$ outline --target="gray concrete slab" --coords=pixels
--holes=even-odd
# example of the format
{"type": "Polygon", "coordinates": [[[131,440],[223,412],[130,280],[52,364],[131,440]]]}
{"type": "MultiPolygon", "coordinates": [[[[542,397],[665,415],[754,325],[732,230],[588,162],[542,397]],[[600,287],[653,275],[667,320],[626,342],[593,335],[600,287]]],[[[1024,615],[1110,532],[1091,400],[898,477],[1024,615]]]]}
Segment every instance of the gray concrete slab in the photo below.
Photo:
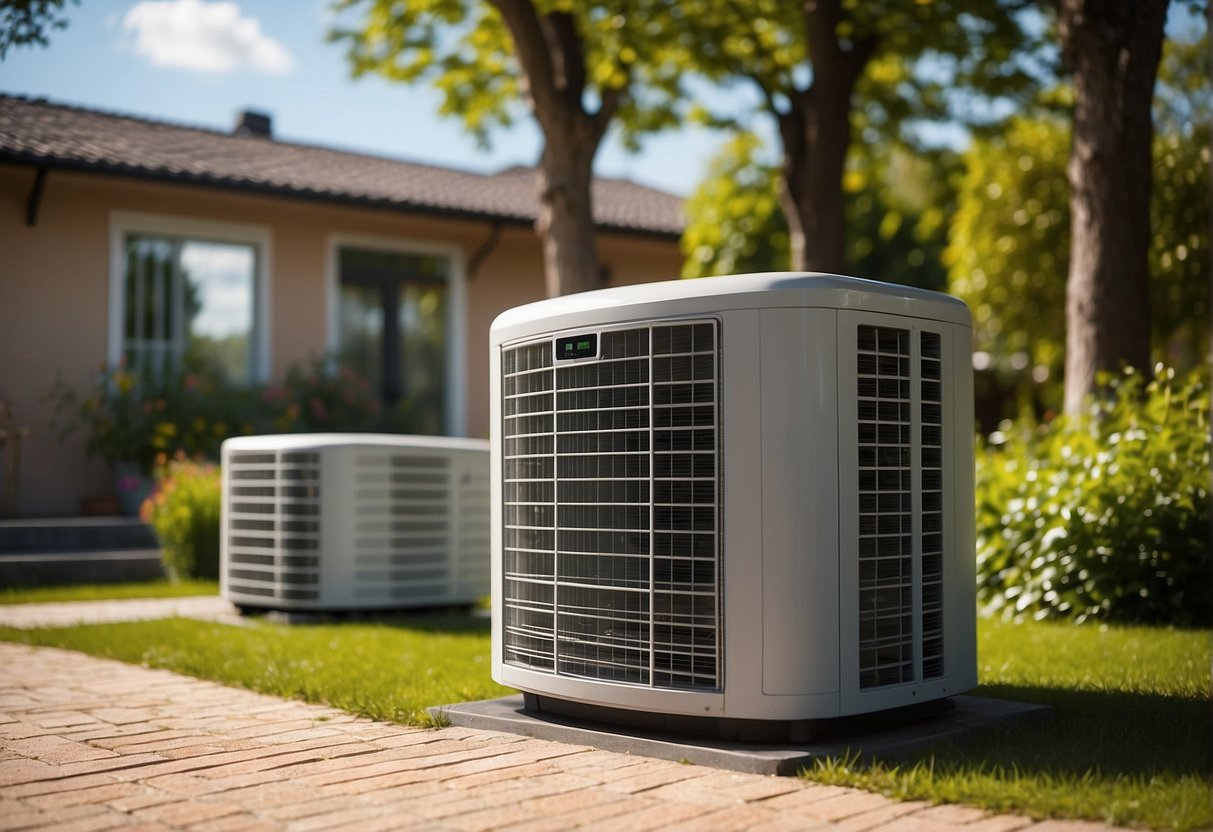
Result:
{"type": "Polygon", "coordinates": [[[743,742],[676,735],[630,727],[615,726],[567,716],[525,710],[522,694],[499,698],[428,708],[431,715],[447,719],[455,727],[497,731],[564,743],[589,746],[603,750],[659,758],[748,773],[793,775],[817,758],[840,757],[849,753],[886,760],[901,759],[938,741],[960,738],[978,729],[1022,720],[1050,718],[1051,707],[976,696],[958,696],[951,699],[953,707],[946,712],[911,722],[874,728],[825,740],[800,743],[743,742]]]}

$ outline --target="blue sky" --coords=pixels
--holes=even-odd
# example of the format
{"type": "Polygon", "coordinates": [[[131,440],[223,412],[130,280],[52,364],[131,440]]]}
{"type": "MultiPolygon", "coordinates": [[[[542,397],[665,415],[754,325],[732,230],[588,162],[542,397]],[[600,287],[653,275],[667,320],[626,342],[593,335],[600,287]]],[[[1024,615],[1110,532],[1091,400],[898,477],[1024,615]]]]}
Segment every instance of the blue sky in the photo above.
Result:
{"type": "MultiPolygon", "coordinates": [[[[480,148],[457,120],[438,117],[439,96],[425,84],[403,85],[371,77],[351,81],[341,46],[324,42],[331,21],[330,0],[84,0],[67,6],[68,29],[52,33],[50,47],[11,49],[0,67],[0,91],[217,129],[230,129],[239,110],[254,109],[270,113],[278,138],[382,154],[407,160],[484,172],[537,161],[540,145],[538,132],[524,112],[513,129],[494,132],[491,150],[480,148]]],[[[628,153],[610,133],[596,160],[597,174],[627,178],[683,195],[690,194],[725,137],[701,127],[688,126],[647,138],[640,153],[628,153]]],[[[754,104],[750,89],[740,84],[732,90],[712,93],[714,107],[732,103],[740,113],[754,104]]],[[[1171,7],[1171,33],[1203,30],[1203,23],[1178,2],[1171,7]]],[[[926,126],[936,141],[963,144],[963,130],[947,124],[926,126]]],[[[766,138],[769,155],[776,147],[771,124],[761,119],[754,125],[766,138]]]]}
{"type": "MultiPolygon", "coordinates": [[[[537,161],[540,144],[538,133],[525,115],[512,130],[495,132],[491,150],[481,150],[457,120],[436,116],[440,98],[425,85],[392,84],[372,77],[351,81],[341,47],[323,41],[329,22],[328,0],[239,0],[219,3],[200,0],[86,0],[67,7],[68,29],[52,33],[49,47],[11,49],[0,67],[0,91],[217,129],[229,129],[238,111],[248,108],[271,113],[278,138],[383,154],[403,159],[484,172],[537,161]]],[[[649,139],[640,154],[629,154],[612,136],[599,152],[596,169],[600,175],[625,177],[685,196],[693,189],[723,137],[702,128],[689,127],[649,139]]]]}

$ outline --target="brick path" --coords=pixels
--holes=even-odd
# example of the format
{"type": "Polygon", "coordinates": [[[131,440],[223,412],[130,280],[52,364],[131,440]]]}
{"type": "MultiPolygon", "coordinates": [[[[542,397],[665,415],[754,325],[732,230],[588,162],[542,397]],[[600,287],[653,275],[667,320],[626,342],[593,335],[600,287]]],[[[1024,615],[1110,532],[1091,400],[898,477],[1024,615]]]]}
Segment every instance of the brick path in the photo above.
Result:
{"type": "Polygon", "coordinates": [[[796,779],[734,773],[489,732],[455,728],[425,730],[356,718],[335,709],[279,699],[173,674],[59,650],[0,644],[0,830],[202,829],[207,830],[380,830],[554,830],[574,827],[632,832],[643,830],[835,829],[847,832],[1095,832],[1109,828],[1093,823],[1032,822],[1020,817],[992,816],[973,808],[893,801],[858,790],[807,783],[796,779]]]}
{"type": "Polygon", "coordinates": [[[231,624],[242,624],[242,620],[232,604],[216,595],[212,596],[192,596],[175,598],[110,600],[77,602],[0,605],[0,626],[21,628],[62,627],[77,624],[161,619],[175,616],[197,618],[231,624]]]}

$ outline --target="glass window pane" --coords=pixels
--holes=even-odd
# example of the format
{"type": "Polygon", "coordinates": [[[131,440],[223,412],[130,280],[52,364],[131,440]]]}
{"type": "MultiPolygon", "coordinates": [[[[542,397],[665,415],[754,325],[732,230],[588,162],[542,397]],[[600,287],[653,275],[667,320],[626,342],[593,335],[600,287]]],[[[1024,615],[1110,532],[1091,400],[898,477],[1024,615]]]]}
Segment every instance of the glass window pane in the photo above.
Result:
{"type": "Polygon", "coordinates": [[[401,285],[399,303],[400,361],[404,399],[416,432],[428,434],[441,434],[444,429],[446,330],[446,283],[406,283],[401,285]]]}
{"type": "Polygon", "coordinates": [[[124,330],[124,355],[130,368],[138,373],[161,373],[170,361],[180,340],[180,330],[174,302],[174,247],[171,240],[156,237],[132,236],[127,238],[126,255],[124,330]]]}
{"type": "Polygon", "coordinates": [[[188,241],[180,246],[180,264],[182,277],[183,307],[188,325],[188,338],[185,345],[185,358],[215,367],[230,379],[236,381],[250,381],[252,373],[251,349],[255,306],[255,250],[249,245],[188,241]]]}
{"type": "Polygon", "coordinates": [[[340,295],[340,358],[343,364],[370,382],[375,390],[382,391],[383,386],[382,370],[384,317],[382,293],[378,287],[359,285],[342,285],[340,295]]]}

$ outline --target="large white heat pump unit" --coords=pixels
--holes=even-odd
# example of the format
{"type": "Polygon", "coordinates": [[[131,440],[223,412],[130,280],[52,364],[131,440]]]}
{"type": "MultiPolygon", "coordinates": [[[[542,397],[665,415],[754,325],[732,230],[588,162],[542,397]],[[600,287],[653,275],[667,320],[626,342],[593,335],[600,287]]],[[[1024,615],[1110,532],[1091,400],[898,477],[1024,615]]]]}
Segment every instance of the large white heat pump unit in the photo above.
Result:
{"type": "Polygon", "coordinates": [[[489,592],[489,442],[480,440],[421,436],[338,433],[252,436],[229,439],[222,444],[221,595],[239,607],[323,611],[411,608],[472,603],[489,592]]]}
{"type": "Polygon", "coordinates": [[[956,695],[976,685],[971,323],[966,305],[949,296],[872,281],[823,274],[760,274],[650,284],[583,293],[518,307],[499,316],[491,329],[492,483],[492,667],[495,680],[524,691],[531,706],[558,712],[565,706],[670,715],[669,725],[696,722],[686,717],[798,724],[900,708],[956,695]]]}

